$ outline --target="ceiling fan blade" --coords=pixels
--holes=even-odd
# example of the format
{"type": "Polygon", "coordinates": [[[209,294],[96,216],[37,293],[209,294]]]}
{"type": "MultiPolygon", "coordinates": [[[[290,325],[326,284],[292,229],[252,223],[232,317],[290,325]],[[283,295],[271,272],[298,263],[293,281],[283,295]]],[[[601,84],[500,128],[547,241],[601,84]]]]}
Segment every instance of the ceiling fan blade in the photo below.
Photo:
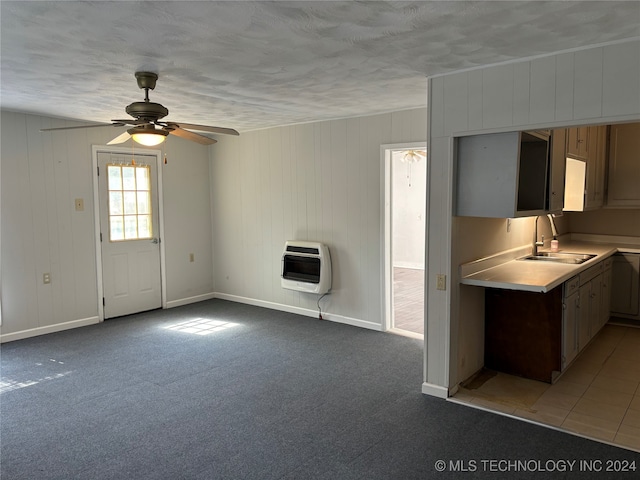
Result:
{"type": "Polygon", "coordinates": [[[192,132],[182,129],[172,124],[170,128],[172,128],[169,133],[184,139],[190,140],[204,145],[211,145],[217,143],[217,140],[192,132]]]}
{"type": "Polygon", "coordinates": [[[238,136],[240,133],[233,129],[195,124],[172,122],[166,122],[167,125],[171,127],[199,131],[232,135],[238,136]]]}
{"type": "Polygon", "coordinates": [[[113,120],[111,121],[115,123],[113,124],[130,125],[138,125],[145,124],[149,123],[149,122],[145,120],[133,119],[126,120],[122,119],[117,119],[119,120],[113,120]]]}
{"type": "Polygon", "coordinates": [[[131,135],[127,132],[123,132],[123,133],[113,139],[107,143],[107,145],[111,145],[120,144],[125,142],[131,138],[131,135]]]}
{"type": "Polygon", "coordinates": [[[125,124],[121,122],[109,124],[106,123],[104,124],[93,124],[77,126],[63,127],[48,128],[40,129],[40,132],[50,131],[67,130],[75,129],[92,128],[96,127],[115,126],[124,126],[125,124]]]}

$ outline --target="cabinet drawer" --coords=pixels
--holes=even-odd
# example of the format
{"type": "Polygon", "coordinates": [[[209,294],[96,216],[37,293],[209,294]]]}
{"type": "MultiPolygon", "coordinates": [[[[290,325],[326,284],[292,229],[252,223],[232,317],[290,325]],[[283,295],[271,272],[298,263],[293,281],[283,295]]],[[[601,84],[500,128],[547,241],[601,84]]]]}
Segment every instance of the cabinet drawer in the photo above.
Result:
{"type": "Polygon", "coordinates": [[[574,293],[578,291],[580,284],[580,277],[581,276],[577,275],[576,276],[572,278],[564,283],[564,298],[566,299],[567,298],[574,293]]]}
{"type": "Polygon", "coordinates": [[[580,285],[583,285],[602,273],[603,267],[604,262],[599,262],[599,263],[591,267],[587,270],[579,274],[580,280],[580,285]]]}
{"type": "Polygon", "coordinates": [[[613,257],[610,257],[608,258],[602,262],[603,264],[603,270],[606,270],[612,267],[613,259],[613,257]]]}

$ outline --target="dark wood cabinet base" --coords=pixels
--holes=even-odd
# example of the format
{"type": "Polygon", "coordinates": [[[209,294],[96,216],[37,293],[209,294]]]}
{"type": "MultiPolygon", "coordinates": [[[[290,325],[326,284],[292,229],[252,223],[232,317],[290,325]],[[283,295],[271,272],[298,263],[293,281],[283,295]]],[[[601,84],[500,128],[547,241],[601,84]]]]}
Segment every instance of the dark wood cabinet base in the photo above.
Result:
{"type": "Polygon", "coordinates": [[[547,293],[540,293],[486,288],[485,294],[485,367],[491,369],[549,383],[553,382],[554,372],[560,372],[562,357],[562,288],[558,287],[547,293]]]}

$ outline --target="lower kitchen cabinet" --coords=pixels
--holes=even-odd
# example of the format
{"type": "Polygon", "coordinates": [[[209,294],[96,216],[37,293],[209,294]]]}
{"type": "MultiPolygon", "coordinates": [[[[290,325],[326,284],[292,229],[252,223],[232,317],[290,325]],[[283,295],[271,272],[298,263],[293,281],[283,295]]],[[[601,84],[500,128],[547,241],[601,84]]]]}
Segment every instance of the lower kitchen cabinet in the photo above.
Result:
{"type": "Polygon", "coordinates": [[[562,304],[562,288],[558,287],[547,293],[539,293],[511,290],[485,289],[485,367],[494,370],[550,383],[561,370],[563,309],[562,304]]]}
{"type": "Polygon", "coordinates": [[[553,383],[604,325],[608,319],[608,309],[610,294],[611,259],[600,262],[547,293],[543,293],[487,288],[485,292],[485,367],[490,369],[549,383],[553,383]]]}
{"type": "Polygon", "coordinates": [[[612,315],[627,318],[636,319],[640,319],[640,254],[624,253],[613,255],[612,274],[611,311],[612,315]]]}
{"type": "Polygon", "coordinates": [[[579,275],[580,280],[579,303],[580,308],[578,326],[578,350],[581,351],[595,335],[600,329],[602,294],[602,278],[603,264],[602,262],[587,270],[579,275]]]}
{"type": "Polygon", "coordinates": [[[611,307],[612,277],[612,268],[613,258],[611,257],[604,261],[602,277],[602,298],[600,306],[601,313],[600,314],[600,323],[599,328],[602,328],[608,321],[610,317],[611,307]]]}
{"type": "Polygon", "coordinates": [[[578,353],[578,325],[580,308],[579,301],[579,277],[574,278],[563,285],[563,294],[564,294],[562,307],[563,311],[562,316],[562,346],[561,369],[564,370],[576,357],[578,353]]]}

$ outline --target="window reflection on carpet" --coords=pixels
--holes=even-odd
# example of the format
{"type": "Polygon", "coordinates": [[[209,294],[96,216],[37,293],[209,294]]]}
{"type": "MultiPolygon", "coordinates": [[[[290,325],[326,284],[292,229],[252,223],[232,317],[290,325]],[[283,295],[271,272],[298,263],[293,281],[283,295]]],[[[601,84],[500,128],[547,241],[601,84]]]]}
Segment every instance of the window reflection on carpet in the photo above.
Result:
{"type": "Polygon", "coordinates": [[[165,329],[172,330],[199,335],[206,335],[233,327],[239,326],[239,324],[220,320],[215,320],[203,318],[198,318],[165,327],[165,329]]]}

